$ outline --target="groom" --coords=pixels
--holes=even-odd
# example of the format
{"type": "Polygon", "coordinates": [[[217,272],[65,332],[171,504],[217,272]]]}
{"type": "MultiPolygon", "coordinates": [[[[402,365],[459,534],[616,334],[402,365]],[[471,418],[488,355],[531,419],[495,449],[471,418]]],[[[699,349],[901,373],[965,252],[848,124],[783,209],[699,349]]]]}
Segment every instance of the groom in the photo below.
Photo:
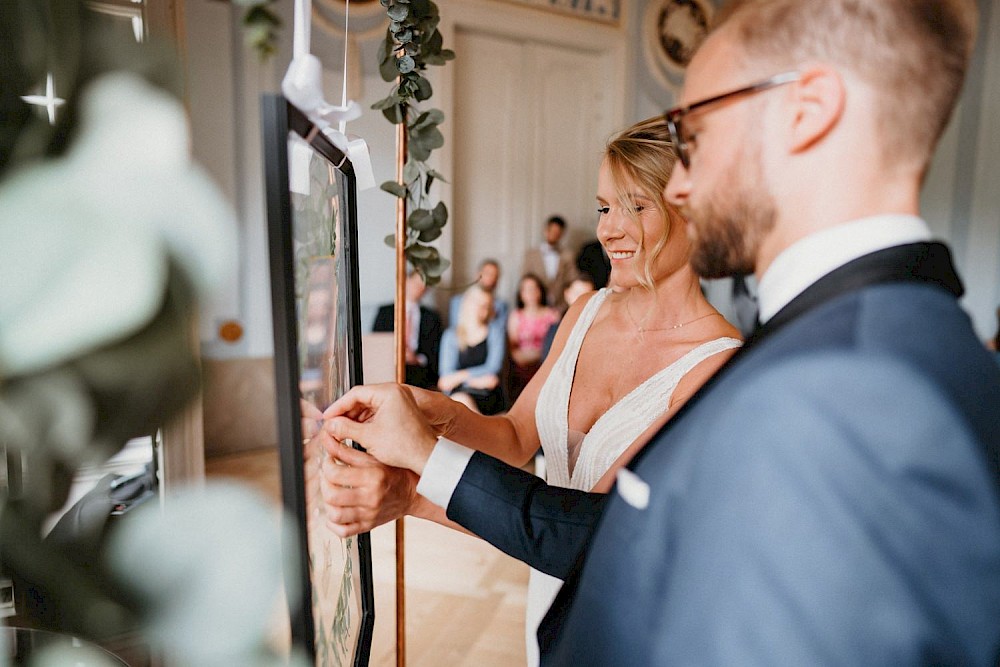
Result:
{"type": "Polygon", "coordinates": [[[742,350],[638,455],[608,498],[548,487],[539,480],[433,435],[407,391],[393,386],[357,388],[332,406],[328,425],[334,437],[358,439],[378,459],[423,474],[418,490],[462,525],[538,568],[568,579],[539,632],[543,665],[996,664],[1000,647],[1000,373],[977,339],[957,300],[963,291],[946,248],[933,240],[918,212],[919,191],[934,149],[956,102],[972,48],[977,17],[973,0],[748,0],[730,4],[690,64],[680,106],[666,113],[680,158],[666,193],[692,220],[695,268],[707,277],[754,272],[758,278],[761,327],[742,350]]]}

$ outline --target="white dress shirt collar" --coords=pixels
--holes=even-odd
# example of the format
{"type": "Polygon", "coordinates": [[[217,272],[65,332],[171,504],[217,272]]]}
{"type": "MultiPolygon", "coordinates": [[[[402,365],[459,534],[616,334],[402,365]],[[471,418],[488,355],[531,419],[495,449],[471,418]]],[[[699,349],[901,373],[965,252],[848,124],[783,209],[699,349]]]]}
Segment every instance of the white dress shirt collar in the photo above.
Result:
{"type": "Polygon", "coordinates": [[[829,273],[853,260],[876,251],[895,246],[930,240],[931,234],[926,222],[917,216],[897,214],[874,216],[844,223],[801,239],[780,253],[760,279],[758,289],[759,321],[764,323],[810,286],[829,273]]]}

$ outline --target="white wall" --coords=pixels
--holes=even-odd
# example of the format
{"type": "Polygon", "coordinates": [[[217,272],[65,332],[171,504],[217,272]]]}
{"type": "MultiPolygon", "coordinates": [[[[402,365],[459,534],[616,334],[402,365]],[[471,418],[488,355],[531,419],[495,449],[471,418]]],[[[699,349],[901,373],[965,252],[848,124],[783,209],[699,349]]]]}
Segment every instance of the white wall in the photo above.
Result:
{"type": "Polygon", "coordinates": [[[990,0],[980,0],[980,33],[974,59],[959,106],[944,137],[928,178],[922,201],[923,213],[935,233],[949,243],[967,289],[962,302],[972,317],[978,333],[984,339],[996,333],[997,322],[996,309],[1000,302],[1000,184],[996,175],[1000,162],[1000,6],[990,0]]]}
{"type": "MultiPolygon", "coordinates": [[[[276,89],[290,57],[290,2],[273,5],[285,14],[282,51],[265,67],[242,44],[238,11],[213,0],[187,0],[185,8],[190,95],[196,156],[207,166],[236,204],[241,218],[241,273],[224,302],[213,306],[203,325],[204,354],[210,357],[270,356],[271,332],[257,102],[260,92],[276,89]],[[230,317],[242,322],[246,336],[234,345],[218,341],[213,334],[219,322],[230,317]]],[[[935,232],[950,243],[968,290],[964,301],[982,338],[995,332],[995,309],[1000,300],[1000,191],[995,174],[1000,147],[1000,10],[989,0],[980,0],[983,21],[976,59],[960,107],[944,139],[929,177],[922,203],[924,213],[935,232]]],[[[381,240],[394,229],[394,199],[377,189],[359,194],[361,294],[365,329],[370,326],[375,304],[391,301],[394,293],[393,254],[381,240]]],[[[386,94],[388,87],[377,75],[375,57],[381,18],[372,9],[357,19],[365,34],[357,42],[360,89],[351,92],[366,110],[363,117],[349,125],[349,131],[367,138],[377,182],[394,178],[395,129],[368,105],[386,94]]],[[[620,126],[657,113],[674,102],[675,91],[651,74],[642,52],[642,26],[650,0],[626,3],[623,37],[628,46],[621,92],[623,109],[620,126]]],[[[445,23],[475,22],[476,14],[494,18],[527,10],[495,0],[440,0],[445,23]]],[[[344,41],[328,29],[313,24],[313,49],[328,68],[328,99],[338,94],[344,41]]],[[[449,112],[454,78],[447,68],[432,68],[430,77],[436,91],[430,103],[449,112]]],[[[537,19],[528,23],[541,42],[557,23],[589,29],[584,21],[531,10],[537,19]]],[[[450,178],[455,138],[446,118],[446,147],[432,158],[438,168],[450,178]]],[[[728,309],[728,280],[708,284],[708,294],[725,313],[728,309]]],[[[438,246],[450,257],[454,229],[447,229],[438,246]]],[[[450,185],[434,185],[438,196],[451,205],[450,185]]],[[[476,227],[464,233],[489,234],[488,223],[463,221],[476,227]]],[[[451,47],[453,32],[445,35],[445,47],[451,47]]]]}

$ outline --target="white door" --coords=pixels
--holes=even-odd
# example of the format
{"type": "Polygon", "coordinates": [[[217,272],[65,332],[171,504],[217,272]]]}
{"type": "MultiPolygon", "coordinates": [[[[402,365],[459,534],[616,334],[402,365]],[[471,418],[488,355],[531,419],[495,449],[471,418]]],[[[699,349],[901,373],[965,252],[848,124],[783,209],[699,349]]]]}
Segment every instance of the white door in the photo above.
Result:
{"type": "Polygon", "coordinates": [[[573,248],[594,235],[596,219],[594,196],[602,148],[616,124],[612,92],[620,88],[608,80],[614,67],[611,55],[579,47],[555,44],[477,29],[455,31],[454,92],[452,119],[454,126],[453,201],[453,285],[461,286],[474,280],[478,263],[488,256],[500,261],[502,269],[501,296],[512,301],[525,249],[541,241],[544,221],[550,214],[561,214],[570,225],[566,241],[573,248]]]}

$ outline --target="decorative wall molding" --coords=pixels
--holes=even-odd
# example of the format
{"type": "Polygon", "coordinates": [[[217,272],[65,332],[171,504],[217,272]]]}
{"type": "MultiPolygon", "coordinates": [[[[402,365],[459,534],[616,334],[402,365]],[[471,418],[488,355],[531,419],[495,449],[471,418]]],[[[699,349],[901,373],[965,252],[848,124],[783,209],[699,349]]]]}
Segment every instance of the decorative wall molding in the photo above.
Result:
{"type": "Polygon", "coordinates": [[[503,0],[506,2],[534,7],[586,19],[593,20],[617,26],[621,24],[622,18],[622,0],[503,0]]]}
{"type": "Polygon", "coordinates": [[[713,5],[707,0],[650,0],[642,19],[642,34],[643,54],[647,68],[659,84],[672,93],[677,93],[682,83],[685,69],[694,51],[707,34],[713,13],[713,5]]]}

